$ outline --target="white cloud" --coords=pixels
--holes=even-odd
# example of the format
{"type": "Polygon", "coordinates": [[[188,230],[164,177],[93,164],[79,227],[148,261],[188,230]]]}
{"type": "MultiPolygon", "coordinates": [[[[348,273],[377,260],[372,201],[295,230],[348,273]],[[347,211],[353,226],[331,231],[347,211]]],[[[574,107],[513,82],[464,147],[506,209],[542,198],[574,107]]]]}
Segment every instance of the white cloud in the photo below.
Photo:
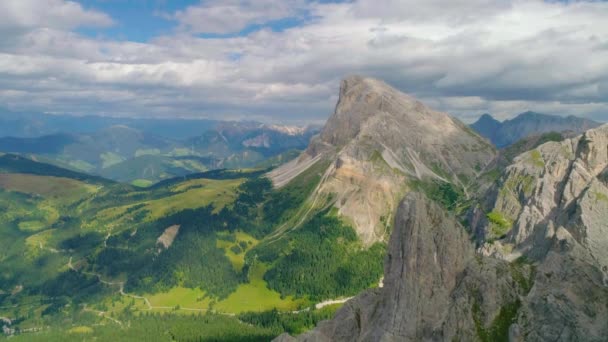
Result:
{"type": "Polygon", "coordinates": [[[196,33],[206,33],[227,34],[241,31],[250,25],[259,24],[263,24],[275,20],[291,17],[296,15],[305,9],[305,1],[297,0],[209,0],[203,1],[198,5],[191,6],[182,11],[178,11],[169,17],[178,21],[182,29],[196,33]]]}
{"type": "MultiPolygon", "coordinates": [[[[201,116],[265,118],[277,121],[302,120],[319,121],[330,115],[334,105],[340,78],[355,73],[381,78],[438,108],[455,114],[467,120],[486,111],[504,118],[526,110],[563,114],[578,114],[608,121],[608,20],[608,2],[554,3],[516,0],[432,1],[361,0],[347,3],[331,4],[276,1],[207,1],[174,14],[182,28],[173,34],[157,37],[147,43],[91,39],[74,33],[71,28],[84,25],[107,25],[111,19],[68,2],[53,0],[47,3],[78,9],[80,14],[60,24],[38,19],[15,19],[1,28],[0,53],[0,102],[10,107],[81,114],[100,113],[119,115],[201,116]],[[246,36],[221,39],[200,39],[191,32],[226,33],[238,31],[247,26],[296,15],[305,8],[312,18],[303,25],[278,32],[265,28],[246,36]],[[18,29],[24,31],[11,40],[5,31],[18,29]]],[[[20,18],[26,16],[13,8],[13,17],[20,18]]],[[[46,2],[29,0],[23,2],[41,4],[46,2]]]]}
{"type": "Polygon", "coordinates": [[[112,25],[112,21],[110,17],[105,14],[100,12],[83,9],[81,5],[73,1],[55,0],[2,0],[0,3],[0,31],[9,30],[14,32],[16,31],[42,27],[49,28],[69,29],[81,26],[96,27],[103,27],[112,25]]]}

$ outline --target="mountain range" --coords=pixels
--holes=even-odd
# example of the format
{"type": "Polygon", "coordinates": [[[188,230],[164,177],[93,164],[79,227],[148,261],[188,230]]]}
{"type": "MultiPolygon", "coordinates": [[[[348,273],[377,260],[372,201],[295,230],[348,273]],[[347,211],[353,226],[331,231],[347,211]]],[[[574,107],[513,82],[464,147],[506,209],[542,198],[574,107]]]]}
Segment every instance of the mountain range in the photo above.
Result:
{"type": "Polygon", "coordinates": [[[94,133],[112,126],[126,126],[155,135],[175,139],[181,139],[199,135],[203,132],[212,129],[222,121],[203,119],[176,119],[132,118],[97,116],[90,115],[80,116],[45,114],[25,112],[15,112],[0,108],[0,136],[6,136],[30,138],[63,133],[71,134],[94,133]]]}
{"type": "Polygon", "coordinates": [[[225,156],[225,164],[239,152],[256,151],[266,157],[276,156],[282,149],[301,145],[307,130],[245,123],[222,123],[196,137],[180,141],[122,126],[91,132],[59,135],[43,144],[33,140],[4,140],[19,151],[0,155],[0,327],[16,341],[120,340],[327,341],[603,341],[608,334],[608,124],[581,133],[546,131],[539,125],[532,134],[500,150],[472,128],[377,79],[352,76],[342,81],[335,110],[323,128],[297,156],[273,169],[213,170],[164,179],[146,189],[46,163],[42,158],[65,153],[89,140],[100,141],[81,154],[125,153],[133,160],[151,155],[171,156],[171,150],[190,149],[188,156],[225,156]],[[142,154],[140,150],[156,148],[159,154],[142,154]]]}
{"type": "MultiPolygon", "coordinates": [[[[23,154],[39,160],[79,171],[92,173],[123,182],[136,182],[136,184],[149,184],[164,179],[220,168],[238,168],[255,166],[270,158],[289,158],[293,151],[305,149],[311,136],[318,132],[315,127],[298,127],[267,125],[255,122],[216,122],[214,126],[206,127],[208,123],[204,121],[196,125],[206,129],[196,136],[177,139],[153,134],[153,126],[148,126],[152,131],[134,129],[124,125],[115,125],[101,128],[91,133],[58,133],[36,137],[0,137],[0,151],[23,154]]],[[[54,124],[54,120],[46,120],[54,124]]]]}
{"type": "Polygon", "coordinates": [[[482,136],[490,140],[493,144],[499,148],[506,147],[518,141],[531,135],[553,132],[558,132],[569,131],[575,134],[579,134],[589,129],[600,126],[600,123],[594,121],[589,119],[572,116],[563,117],[559,116],[537,113],[529,111],[520,114],[513,118],[501,122],[492,117],[490,114],[483,114],[471,127],[482,136]]]}

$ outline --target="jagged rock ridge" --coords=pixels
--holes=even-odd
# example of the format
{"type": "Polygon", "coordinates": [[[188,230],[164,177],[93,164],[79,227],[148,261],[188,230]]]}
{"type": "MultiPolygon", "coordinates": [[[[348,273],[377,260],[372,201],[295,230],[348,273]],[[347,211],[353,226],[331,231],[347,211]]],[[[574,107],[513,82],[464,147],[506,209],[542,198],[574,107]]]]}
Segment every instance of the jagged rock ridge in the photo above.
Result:
{"type": "Polygon", "coordinates": [[[484,247],[484,252],[511,259],[532,250],[544,248],[542,236],[557,234],[557,230],[564,229],[581,244],[585,246],[608,273],[608,185],[606,177],[608,166],[608,124],[586,132],[580,136],[560,142],[550,142],[517,157],[512,165],[508,167],[485,209],[487,220],[482,220],[478,230],[478,238],[485,240],[501,238],[493,243],[487,243],[484,247]]]}

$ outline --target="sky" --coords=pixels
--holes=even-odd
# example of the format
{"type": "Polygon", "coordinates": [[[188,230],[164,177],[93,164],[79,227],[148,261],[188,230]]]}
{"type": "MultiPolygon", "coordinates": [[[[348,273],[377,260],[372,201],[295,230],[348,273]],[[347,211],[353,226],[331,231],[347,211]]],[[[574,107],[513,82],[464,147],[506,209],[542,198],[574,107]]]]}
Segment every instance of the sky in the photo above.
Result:
{"type": "Polygon", "coordinates": [[[340,1],[272,0],[0,0],[0,109],[57,114],[150,117],[195,117],[221,119],[246,119],[282,123],[322,123],[334,110],[341,78],[356,74],[381,79],[436,109],[450,113],[469,123],[486,111],[502,120],[528,110],[552,114],[582,116],[608,122],[608,1],[466,0],[364,0],[340,1]]]}

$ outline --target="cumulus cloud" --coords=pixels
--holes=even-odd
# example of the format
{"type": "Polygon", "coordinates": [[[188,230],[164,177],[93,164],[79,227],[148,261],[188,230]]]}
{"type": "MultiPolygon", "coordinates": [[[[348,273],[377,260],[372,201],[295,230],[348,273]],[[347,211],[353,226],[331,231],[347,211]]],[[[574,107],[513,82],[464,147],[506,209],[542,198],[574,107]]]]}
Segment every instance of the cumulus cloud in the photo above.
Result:
{"type": "Polygon", "coordinates": [[[34,28],[52,28],[69,29],[81,26],[96,27],[103,27],[112,25],[113,21],[108,15],[100,12],[83,9],[81,5],[73,1],[55,0],[47,0],[43,1],[35,0],[4,0],[0,2],[0,31],[14,31],[26,30],[34,28]]]}
{"type": "Polygon", "coordinates": [[[340,78],[355,73],[380,78],[437,108],[455,114],[468,122],[486,111],[503,118],[528,110],[566,115],[575,114],[608,121],[608,21],[608,2],[563,2],[484,0],[465,1],[363,0],[340,3],[265,0],[259,1],[206,1],[170,14],[178,26],[174,33],[156,37],[145,43],[88,38],[74,32],[74,27],[112,25],[111,18],[68,1],[15,1],[0,3],[11,11],[0,11],[0,19],[10,17],[0,27],[0,101],[10,108],[81,114],[160,116],[197,116],[265,119],[275,121],[322,121],[333,111],[340,78]],[[270,21],[299,16],[304,12],[306,19],[301,25],[278,31],[265,26],[270,21]],[[204,39],[196,33],[234,33],[252,25],[261,25],[250,34],[204,39]],[[46,8],[46,4],[52,5],[45,11],[53,15],[27,14],[34,7],[46,8]],[[8,30],[19,31],[19,35],[7,34],[8,30]]]}
{"type": "Polygon", "coordinates": [[[179,11],[168,17],[177,20],[181,28],[196,33],[208,33],[225,34],[238,32],[246,28],[250,25],[261,24],[276,20],[299,15],[306,9],[306,2],[302,0],[206,0],[195,6],[190,6],[184,10],[179,11]]]}

